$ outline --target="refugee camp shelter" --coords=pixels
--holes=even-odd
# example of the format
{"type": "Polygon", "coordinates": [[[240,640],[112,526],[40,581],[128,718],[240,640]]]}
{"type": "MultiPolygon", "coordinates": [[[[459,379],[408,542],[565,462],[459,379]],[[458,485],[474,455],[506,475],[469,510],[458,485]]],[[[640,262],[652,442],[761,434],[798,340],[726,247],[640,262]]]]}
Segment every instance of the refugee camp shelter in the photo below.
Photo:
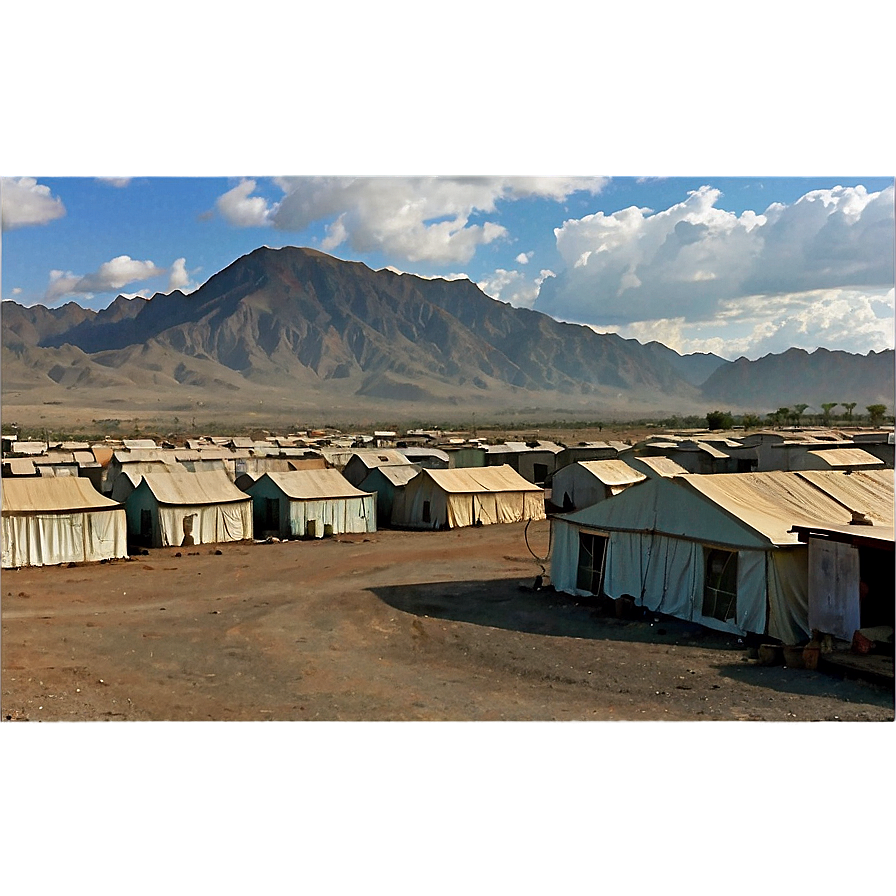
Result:
{"type": "Polygon", "coordinates": [[[378,450],[363,450],[353,452],[341,471],[346,480],[353,485],[358,486],[367,476],[372,469],[387,464],[393,465],[398,464],[410,465],[411,461],[401,452],[396,449],[382,449],[378,450]]]}
{"type": "Polygon", "coordinates": [[[375,495],[361,491],[350,484],[339,471],[330,469],[266,473],[247,489],[253,503],[255,529],[261,538],[271,535],[283,538],[312,537],[322,538],[326,535],[376,532],[376,514],[375,495]]]}
{"type": "Polygon", "coordinates": [[[508,466],[441,470],[422,470],[401,489],[394,492],[391,525],[417,529],[438,529],[497,523],[508,523],[545,518],[544,493],[542,489],[530,483],[508,466]]]}
{"type": "Polygon", "coordinates": [[[121,558],[127,557],[127,538],[125,513],[121,505],[103,496],[83,477],[66,476],[7,479],[2,482],[2,567],[38,566],[121,558]]]}
{"type": "Polygon", "coordinates": [[[663,477],[668,478],[689,473],[686,469],[671,459],[663,456],[633,456],[626,457],[626,463],[635,470],[642,472],[649,478],[663,477]]]}
{"type": "Polygon", "coordinates": [[[376,494],[377,522],[380,528],[391,524],[392,509],[396,490],[403,489],[409,481],[416,477],[422,467],[415,464],[399,464],[395,465],[383,465],[372,470],[359,486],[362,491],[376,494]]]}
{"type": "Polygon", "coordinates": [[[552,503],[566,511],[583,508],[621,493],[626,488],[647,478],[645,474],[635,470],[623,460],[603,460],[575,462],[557,471],[552,478],[552,503]]]}
{"type": "Polygon", "coordinates": [[[894,526],[876,525],[864,517],[855,517],[848,525],[823,524],[794,526],[795,531],[800,541],[808,544],[808,617],[811,630],[851,642],[857,630],[881,626],[894,627],[894,526]]]}
{"type": "Polygon", "coordinates": [[[552,584],[559,590],[577,595],[604,594],[612,598],[628,596],[649,609],[736,634],[766,634],[792,645],[809,636],[807,548],[792,530],[795,525],[848,524],[856,511],[878,524],[893,526],[893,472],[876,470],[850,473],[816,471],[697,475],[650,479],[608,501],[553,518],[552,584]]]}
{"type": "Polygon", "coordinates": [[[131,494],[126,503],[128,534],[136,542],[153,547],[191,545],[236,541],[252,538],[252,498],[235,487],[225,471],[194,473],[175,467],[163,473],[144,473],[140,482],[131,494]]]}

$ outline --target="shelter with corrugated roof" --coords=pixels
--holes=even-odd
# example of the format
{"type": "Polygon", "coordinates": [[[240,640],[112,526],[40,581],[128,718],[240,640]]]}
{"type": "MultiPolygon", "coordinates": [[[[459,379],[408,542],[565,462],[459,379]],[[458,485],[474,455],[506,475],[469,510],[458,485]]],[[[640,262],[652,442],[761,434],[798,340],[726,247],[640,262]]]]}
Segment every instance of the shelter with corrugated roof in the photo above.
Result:
{"type": "Polygon", "coordinates": [[[346,533],[376,532],[376,512],[375,495],[355,488],[335,469],[266,473],[246,489],[253,503],[255,529],[260,537],[274,536],[283,538],[320,537],[346,533]]]}
{"type": "Polygon", "coordinates": [[[133,541],[153,547],[182,546],[245,540],[253,537],[251,497],[237,489],[225,471],[193,473],[174,467],[163,473],[151,472],[144,473],[141,480],[126,502],[128,532],[133,541]]]}
{"type": "Polygon", "coordinates": [[[857,511],[878,524],[893,526],[893,471],[877,470],[850,473],[817,471],[695,475],[651,479],[613,498],[580,511],[554,516],[551,579],[556,589],[574,594],[603,594],[612,598],[631,597],[637,605],[727,632],[766,634],[792,645],[809,636],[807,548],[792,531],[795,524],[848,524],[857,511]]]}
{"type": "Polygon", "coordinates": [[[392,510],[392,525],[417,529],[439,529],[498,523],[508,523],[545,518],[544,493],[542,489],[529,482],[507,465],[497,467],[439,470],[422,470],[399,491],[395,492],[392,510]]]}
{"type": "Polygon", "coordinates": [[[4,479],[2,491],[2,566],[6,568],[106,560],[127,557],[127,538],[125,513],[121,505],[103,496],[84,477],[66,477],[4,479]]]}

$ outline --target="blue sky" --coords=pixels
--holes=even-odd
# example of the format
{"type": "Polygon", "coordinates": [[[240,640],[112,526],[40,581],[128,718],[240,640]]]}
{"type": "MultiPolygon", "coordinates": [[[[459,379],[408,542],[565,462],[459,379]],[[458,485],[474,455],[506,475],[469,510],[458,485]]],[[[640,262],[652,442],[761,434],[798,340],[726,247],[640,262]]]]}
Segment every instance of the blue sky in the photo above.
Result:
{"type": "Polygon", "coordinates": [[[309,245],[343,258],[431,277],[469,277],[493,298],[645,342],[654,338],[681,352],[712,351],[729,358],[756,357],[795,346],[864,352],[893,347],[893,180],[879,177],[460,177],[44,177],[3,177],[3,298],[26,304],[58,305],[70,301],[99,310],[120,294],[147,296],[177,288],[190,292],[232,261],[260,246],[309,245]]]}
{"type": "MultiPolygon", "coordinates": [[[[713,3],[551,9],[461,2],[453,16],[428,16],[409,3],[356,4],[276,13],[275,28],[236,35],[233,20],[163,2],[168,15],[129,14],[102,2],[109,15],[86,19],[76,8],[60,5],[37,34],[27,10],[7,13],[9,41],[0,58],[0,74],[14,87],[4,98],[2,297],[25,303],[105,305],[116,296],[192,288],[259,245],[310,245],[344,258],[429,276],[467,276],[496,299],[641,341],[657,339],[681,352],[712,351],[729,358],[819,346],[864,353],[894,344],[894,219],[890,58],[879,43],[864,45],[838,9],[815,9],[809,23],[802,8],[768,4],[773,27],[758,10],[737,17],[713,3]],[[110,50],[128,35],[128,64],[110,64],[110,50]],[[77,62],[53,74],[53,60],[68,60],[77,46],[77,62]]],[[[879,8],[867,7],[878,32],[888,30],[879,8]]]]}

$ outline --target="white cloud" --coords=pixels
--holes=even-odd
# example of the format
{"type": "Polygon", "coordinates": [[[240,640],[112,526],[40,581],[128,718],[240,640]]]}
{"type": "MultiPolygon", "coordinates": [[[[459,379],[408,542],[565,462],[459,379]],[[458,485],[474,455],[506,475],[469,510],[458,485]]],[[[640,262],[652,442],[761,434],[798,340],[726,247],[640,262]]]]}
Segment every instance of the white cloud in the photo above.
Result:
{"type": "Polygon", "coordinates": [[[708,344],[748,354],[784,350],[791,345],[836,347],[856,351],[893,345],[893,310],[880,312],[880,297],[892,286],[894,263],[894,188],[871,194],[862,185],[812,191],[791,205],[772,204],[761,215],[749,210],[738,215],[718,207],[720,192],[706,185],[682,202],[662,211],[631,207],[612,214],[599,213],[567,222],[555,230],[557,247],[567,268],[542,288],[534,307],[561,319],[583,323],[636,338],[655,338],[678,350],[710,350],[708,344]],[[725,335],[709,336],[719,324],[726,326],[725,335]]]}
{"type": "Polygon", "coordinates": [[[327,222],[326,234],[320,245],[327,252],[347,243],[355,252],[384,252],[398,260],[413,263],[427,262],[444,264],[469,262],[479,247],[507,237],[506,228],[492,220],[472,221],[473,216],[497,213],[497,203],[535,197],[544,197],[561,200],[579,189],[597,193],[606,185],[606,178],[507,177],[281,177],[274,181],[284,194],[280,203],[252,195],[258,185],[252,180],[245,180],[217,200],[217,209],[228,222],[237,226],[264,226],[270,224],[281,230],[300,231],[317,222],[327,222]]]}
{"type": "Polygon", "coordinates": [[[556,275],[548,269],[542,269],[537,277],[531,278],[518,271],[510,271],[503,269],[497,269],[494,274],[476,283],[482,291],[491,297],[510,304],[516,307],[532,308],[542,283],[547,279],[556,275]]]}
{"type": "Polygon", "coordinates": [[[195,290],[198,285],[191,277],[190,273],[186,269],[186,261],[184,256],[175,260],[172,265],[169,272],[169,277],[167,290],[169,293],[179,289],[183,294],[187,294],[195,290]]]}
{"type": "Polygon", "coordinates": [[[126,255],[122,255],[100,265],[97,271],[82,276],[57,270],[50,271],[50,280],[45,297],[46,301],[54,301],[66,296],[80,295],[89,298],[98,293],[119,291],[127,284],[145,280],[164,274],[166,269],[159,268],[152,262],[135,260],[126,255]]]}
{"type": "Polygon", "coordinates": [[[96,180],[117,188],[123,188],[129,185],[132,179],[131,177],[97,177],[96,180]]]}
{"type": "Polygon", "coordinates": [[[236,186],[216,200],[216,208],[223,218],[229,223],[238,227],[256,227],[269,226],[272,221],[272,216],[276,210],[276,204],[269,204],[267,200],[259,196],[251,196],[257,186],[256,181],[251,179],[244,179],[236,186]]]}
{"type": "Polygon", "coordinates": [[[10,293],[14,296],[19,295],[23,292],[22,288],[18,287],[14,287],[10,293]]]}
{"type": "Polygon", "coordinates": [[[30,225],[41,225],[64,216],[67,212],[60,198],[52,196],[50,188],[37,182],[35,178],[23,177],[19,178],[3,177],[0,180],[0,217],[2,217],[2,230],[6,231],[30,225]]]}
{"type": "Polygon", "coordinates": [[[796,347],[810,351],[823,347],[862,354],[894,348],[894,289],[867,291],[844,289],[830,289],[772,296],[756,296],[723,302],[717,317],[711,321],[695,322],[681,316],[633,322],[620,327],[591,327],[599,332],[613,331],[626,338],[633,338],[643,343],[656,340],[681,353],[710,352],[729,359],[740,357],[756,358],[796,347]]]}
{"type": "Polygon", "coordinates": [[[531,251],[527,253],[521,253],[516,256],[515,260],[518,264],[525,265],[530,261],[534,254],[535,253],[531,251]]]}

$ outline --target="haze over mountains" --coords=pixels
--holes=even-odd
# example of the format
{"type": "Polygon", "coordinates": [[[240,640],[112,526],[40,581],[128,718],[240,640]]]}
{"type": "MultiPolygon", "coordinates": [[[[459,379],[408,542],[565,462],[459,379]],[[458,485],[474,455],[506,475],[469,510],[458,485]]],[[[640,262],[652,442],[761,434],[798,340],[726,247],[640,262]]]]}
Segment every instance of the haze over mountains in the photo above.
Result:
{"type": "Polygon", "coordinates": [[[794,402],[850,401],[893,405],[893,351],[863,356],[820,350],[811,354],[796,349],[756,361],[729,362],[712,355],[681,355],[656,342],[644,345],[492,300],[469,280],[431,280],[336,259],[315,250],[288,247],[280,249],[260,248],[230,264],[193,293],[158,294],[149,300],[120,298],[98,313],[71,303],[57,309],[3,302],[3,398],[6,418],[42,405],[81,409],[85,415],[101,416],[110,409],[155,416],[200,409],[233,419],[280,414],[296,420],[324,414],[336,419],[468,419],[470,412],[499,419],[517,413],[549,419],[578,416],[592,419],[705,412],[711,406],[764,412],[794,402]]]}

